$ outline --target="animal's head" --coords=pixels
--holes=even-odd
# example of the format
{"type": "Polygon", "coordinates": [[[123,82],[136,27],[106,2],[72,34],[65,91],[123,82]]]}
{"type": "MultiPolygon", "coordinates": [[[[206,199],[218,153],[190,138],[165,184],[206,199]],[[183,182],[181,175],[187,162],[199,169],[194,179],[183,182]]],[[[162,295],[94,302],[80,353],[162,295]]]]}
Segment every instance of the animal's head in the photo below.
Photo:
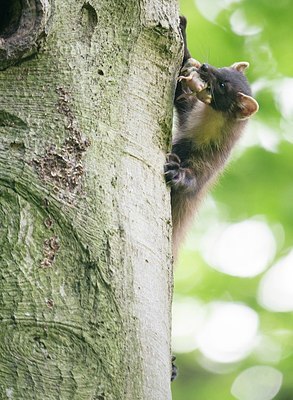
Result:
{"type": "Polygon", "coordinates": [[[256,100],[251,95],[251,90],[248,82],[244,74],[245,69],[250,65],[246,62],[237,62],[229,67],[217,68],[205,63],[200,65],[198,69],[198,73],[202,81],[206,83],[206,88],[197,94],[197,98],[215,109],[215,110],[224,112],[238,119],[243,120],[248,118],[258,111],[259,106],[256,100]]]}

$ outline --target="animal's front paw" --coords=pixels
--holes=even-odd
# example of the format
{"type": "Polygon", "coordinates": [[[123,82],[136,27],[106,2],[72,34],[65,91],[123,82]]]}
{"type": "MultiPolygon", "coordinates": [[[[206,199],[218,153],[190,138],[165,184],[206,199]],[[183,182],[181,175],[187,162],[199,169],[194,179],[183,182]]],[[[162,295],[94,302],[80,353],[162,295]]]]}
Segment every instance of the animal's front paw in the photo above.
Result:
{"type": "Polygon", "coordinates": [[[193,58],[188,58],[182,67],[181,70],[181,74],[185,75],[185,76],[190,74],[190,72],[194,71],[198,71],[202,64],[197,60],[193,58]]]}
{"type": "Polygon", "coordinates": [[[189,191],[195,188],[196,181],[195,176],[193,172],[190,168],[182,167],[180,158],[174,153],[167,154],[166,162],[164,167],[164,171],[165,179],[168,184],[175,189],[178,189],[184,191],[189,191]]]}
{"type": "Polygon", "coordinates": [[[183,91],[186,95],[190,95],[194,94],[195,95],[203,90],[207,87],[207,83],[201,79],[198,71],[201,66],[200,62],[190,57],[183,66],[180,72],[180,75],[178,79],[181,82],[183,91]]]}
{"type": "Polygon", "coordinates": [[[169,153],[171,154],[167,154],[165,166],[164,164],[164,172],[166,183],[172,185],[177,181],[180,169],[180,165],[181,161],[179,157],[175,154],[173,153],[169,153]]]}

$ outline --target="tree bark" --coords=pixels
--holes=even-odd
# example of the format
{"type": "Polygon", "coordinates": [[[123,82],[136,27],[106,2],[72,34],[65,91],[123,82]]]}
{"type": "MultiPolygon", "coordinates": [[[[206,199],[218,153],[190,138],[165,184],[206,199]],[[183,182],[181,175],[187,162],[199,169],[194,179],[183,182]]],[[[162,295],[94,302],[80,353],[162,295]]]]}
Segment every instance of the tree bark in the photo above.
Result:
{"type": "Polygon", "coordinates": [[[4,0],[0,23],[0,279],[0,398],[6,399],[163,400],[170,399],[170,311],[172,284],[169,195],[162,174],[165,156],[170,139],[173,96],[180,55],[177,2],[153,0],[91,0],[87,1],[67,0],[4,0]]]}

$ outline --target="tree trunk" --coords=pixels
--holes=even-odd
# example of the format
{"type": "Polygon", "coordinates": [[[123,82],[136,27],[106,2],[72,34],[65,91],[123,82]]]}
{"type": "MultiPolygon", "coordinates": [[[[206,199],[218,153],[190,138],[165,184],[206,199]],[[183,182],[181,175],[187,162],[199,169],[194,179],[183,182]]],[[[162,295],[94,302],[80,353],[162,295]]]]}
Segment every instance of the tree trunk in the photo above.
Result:
{"type": "Polygon", "coordinates": [[[170,137],[173,95],[180,56],[177,1],[151,0],[87,0],[54,0],[5,0],[1,4],[0,29],[0,243],[0,399],[146,400],[170,400],[170,308],[172,289],[169,194],[165,186],[162,171],[170,137]]]}

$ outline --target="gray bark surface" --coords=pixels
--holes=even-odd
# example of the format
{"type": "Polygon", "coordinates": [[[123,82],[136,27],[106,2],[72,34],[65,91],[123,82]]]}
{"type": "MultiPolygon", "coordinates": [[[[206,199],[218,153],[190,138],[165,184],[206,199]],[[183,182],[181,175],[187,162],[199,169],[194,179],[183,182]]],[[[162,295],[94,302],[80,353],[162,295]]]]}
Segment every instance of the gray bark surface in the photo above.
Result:
{"type": "Polygon", "coordinates": [[[11,0],[10,17],[0,19],[0,316],[0,399],[91,400],[170,400],[170,310],[172,291],[170,201],[162,173],[165,156],[170,140],[173,95],[180,56],[180,42],[177,25],[178,12],[176,1],[142,0],[92,0],[88,1],[64,0],[32,0],[25,2],[11,0]],[[24,24],[26,16],[35,29],[24,24]],[[11,17],[13,11],[22,17],[11,17]]]}

